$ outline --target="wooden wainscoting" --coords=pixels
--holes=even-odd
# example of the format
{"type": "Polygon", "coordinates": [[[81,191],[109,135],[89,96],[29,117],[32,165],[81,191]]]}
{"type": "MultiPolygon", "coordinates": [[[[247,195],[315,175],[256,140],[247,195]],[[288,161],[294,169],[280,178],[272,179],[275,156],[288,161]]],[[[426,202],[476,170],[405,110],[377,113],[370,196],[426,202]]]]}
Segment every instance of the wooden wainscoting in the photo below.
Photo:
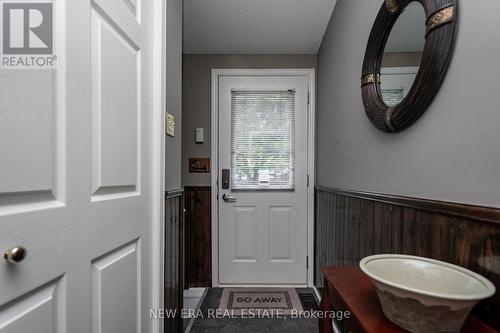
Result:
{"type": "Polygon", "coordinates": [[[196,287],[212,287],[212,266],[211,253],[212,249],[211,228],[211,186],[190,186],[185,188],[186,226],[186,283],[189,288],[196,287]]]}
{"type": "Polygon", "coordinates": [[[326,266],[356,266],[361,258],[370,255],[384,253],[396,253],[423,256],[456,264],[465,267],[485,276],[497,286],[497,292],[495,296],[478,304],[474,311],[475,315],[496,329],[500,331],[500,209],[395,196],[339,189],[316,187],[315,214],[315,252],[315,283],[317,287],[322,287],[320,268],[326,266]]]}
{"type": "MultiPolygon", "coordinates": [[[[165,253],[164,276],[164,309],[182,309],[183,305],[184,278],[184,261],[184,246],[183,191],[179,190],[166,193],[165,208],[165,253]]],[[[164,333],[182,332],[182,320],[179,315],[174,318],[165,318],[164,325],[164,333]]]]}

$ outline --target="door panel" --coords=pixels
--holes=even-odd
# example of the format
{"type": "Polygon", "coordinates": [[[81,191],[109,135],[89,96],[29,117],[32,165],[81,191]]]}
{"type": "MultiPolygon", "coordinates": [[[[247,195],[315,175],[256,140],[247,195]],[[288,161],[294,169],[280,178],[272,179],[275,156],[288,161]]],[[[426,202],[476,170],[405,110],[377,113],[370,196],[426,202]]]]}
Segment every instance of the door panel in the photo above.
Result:
{"type": "Polygon", "coordinates": [[[233,238],[235,242],[235,246],[236,250],[234,256],[235,261],[256,261],[256,238],[257,228],[256,207],[233,207],[235,216],[234,221],[235,229],[233,238]]]}
{"type": "Polygon", "coordinates": [[[3,105],[0,115],[0,121],[2,125],[0,129],[0,158],[2,162],[0,166],[0,174],[6,175],[0,179],[0,195],[4,204],[9,201],[8,197],[16,196],[16,204],[21,204],[30,195],[44,193],[52,197],[55,183],[53,176],[53,168],[56,164],[57,141],[51,140],[51,134],[54,130],[57,106],[53,103],[58,94],[56,78],[50,73],[43,72],[32,74],[25,72],[15,75],[4,71],[1,75],[2,81],[5,83],[0,91],[0,99],[3,105]],[[37,127],[26,125],[30,123],[36,123],[37,127]],[[26,87],[21,91],[17,91],[20,86],[26,87]],[[38,140],[30,140],[31,136],[38,140]]]}
{"type": "Polygon", "coordinates": [[[293,216],[292,212],[293,208],[291,206],[287,207],[282,207],[270,206],[269,211],[270,241],[270,260],[291,260],[292,258],[291,248],[293,242],[291,238],[293,233],[292,226],[293,216]]]}
{"type": "Polygon", "coordinates": [[[140,326],[141,317],[140,314],[140,297],[141,293],[140,278],[140,262],[139,243],[135,242],[103,256],[92,263],[92,284],[93,332],[111,332],[136,333],[141,331],[140,326]]]}
{"type": "Polygon", "coordinates": [[[64,279],[59,279],[54,282],[49,283],[26,294],[12,302],[6,305],[0,314],[0,333],[7,333],[31,332],[35,326],[37,333],[61,333],[65,331],[64,326],[64,300],[66,295],[64,295],[64,279]]]}
{"type": "Polygon", "coordinates": [[[219,171],[219,282],[223,285],[273,284],[290,285],[305,285],[307,281],[306,267],[307,245],[307,120],[308,106],[307,102],[308,78],[301,76],[224,76],[219,78],[219,171]],[[222,169],[231,169],[230,189],[222,189],[222,169]],[[229,200],[222,199],[224,194],[233,198],[229,200]]]}
{"type": "MultiPolygon", "coordinates": [[[[102,9],[94,9],[92,13],[92,46],[93,53],[92,80],[93,92],[92,149],[93,163],[92,168],[93,200],[98,200],[102,195],[117,194],[124,194],[139,191],[138,185],[140,166],[138,162],[140,158],[140,73],[140,50],[138,40],[134,40],[125,31],[134,31],[137,27],[137,21],[127,22],[129,29],[121,29],[117,22],[113,21],[111,16],[102,9]]],[[[110,10],[117,9],[112,6],[108,6],[110,10]]]]}

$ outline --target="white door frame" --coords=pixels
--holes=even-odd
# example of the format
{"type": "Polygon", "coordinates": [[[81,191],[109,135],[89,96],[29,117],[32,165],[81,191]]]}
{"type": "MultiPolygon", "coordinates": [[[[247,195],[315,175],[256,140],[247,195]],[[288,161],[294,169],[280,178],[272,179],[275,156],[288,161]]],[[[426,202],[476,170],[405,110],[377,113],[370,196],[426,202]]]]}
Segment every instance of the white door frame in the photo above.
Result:
{"type": "Polygon", "coordinates": [[[218,110],[219,100],[219,92],[218,85],[219,77],[224,76],[303,76],[308,78],[309,103],[308,107],[307,162],[308,181],[307,196],[307,255],[308,259],[307,272],[307,287],[313,287],[314,281],[314,197],[315,175],[315,115],[316,111],[315,102],[315,69],[212,69],[212,80],[211,131],[211,201],[211,212],[212,256],[212,287],[220,287],[219,278],[219,221],[218,202],[217,198],[218,192],[218,161],[219,153],[218,149],[219,139],[219,114],[218,110]]]}
{"type": "MultiPolygon", "coordinates": [[[[152,155],[153,161],[152,180],[152,217],[153,223],[151,227],[152,237],[152,279],[151,284],[152,302],[151,307],[154,311],[164,308],[164,253],[165,243],[164,239],[165,177],[165,133],[166,91],[166,6],[165,1],[159,0],[155,0],[153,5],[155,9],[154,13],[153,30],[153,60],[152,65],[153,69],[152,92],[153,113],[152,117],[153,125],[153,136],[152,155]]],[[[152,333],[160,333],[164,330],[163,319],[153,319],[152,333]]]]}

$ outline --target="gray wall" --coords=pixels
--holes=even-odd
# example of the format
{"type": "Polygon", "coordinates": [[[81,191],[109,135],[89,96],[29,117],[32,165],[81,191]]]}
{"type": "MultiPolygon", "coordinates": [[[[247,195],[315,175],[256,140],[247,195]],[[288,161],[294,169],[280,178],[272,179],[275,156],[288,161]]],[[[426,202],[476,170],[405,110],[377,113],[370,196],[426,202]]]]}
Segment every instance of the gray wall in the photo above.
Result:
{"type": "Polygon", "coordinates": [[[445,81],[433,103],[421,119],[410,128],[399,134],[385,134],[375,129],[368,120],[364,112],[360,90],[361,69],[367,40],[373,21],[383,1],[363,0],[339,0],[318,55],[318,135],[317,185],[346,188],[500,207],[500,95],[498,82],[500,51],[500,21],[497,14],[500,10],[500,2],[496,0],[482,0],[480,7],[476,1],[460,1],[459,33],[454,56],[445,81]]]}
{"type": "Polygon", "coordinates": [[[188,172],[188,157],[210,157],[211,153],[210,127],[211,123],[211,68],[256,68],[266,69],[271,68],[316,68],[316,55],[183,55],[183,118],[182,155],[182,185],[187,186],[207,186],[211,184],[210,174],[196,174],[188,172]],[[198,126],[204,128],[204,144],[195,144],[195,130],[198,126]]]}
{"type": "Polygon", "coordinates": [[[167,0],[166,45],[166,87],[167,91],[166,98],[166,104],[167,112],[175,116],[175,137],[166,136],[166,144],[165,183],[167,191],[177,190],[181,188],[181,156],[182,124],[182,94],[181,90],[182,72],[182,20],[183,4],[182,0],[167,0]]]}

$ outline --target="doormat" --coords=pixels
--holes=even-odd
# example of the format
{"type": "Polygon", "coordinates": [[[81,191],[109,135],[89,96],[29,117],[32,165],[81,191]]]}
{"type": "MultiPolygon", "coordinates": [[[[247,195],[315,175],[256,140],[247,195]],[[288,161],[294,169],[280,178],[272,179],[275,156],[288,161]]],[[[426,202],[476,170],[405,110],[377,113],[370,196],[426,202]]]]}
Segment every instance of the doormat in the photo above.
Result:
{"type": "Polygon", "coordinates": [[[274,316],[281,315],[286,316],[303,312],[303,308],[299,296],[294,288],[224,288],[219,305],[219,311],[227,311],[232,315],[238,316],[243,315],[253,315],[257,317],[262,316],[274,316]]]}

